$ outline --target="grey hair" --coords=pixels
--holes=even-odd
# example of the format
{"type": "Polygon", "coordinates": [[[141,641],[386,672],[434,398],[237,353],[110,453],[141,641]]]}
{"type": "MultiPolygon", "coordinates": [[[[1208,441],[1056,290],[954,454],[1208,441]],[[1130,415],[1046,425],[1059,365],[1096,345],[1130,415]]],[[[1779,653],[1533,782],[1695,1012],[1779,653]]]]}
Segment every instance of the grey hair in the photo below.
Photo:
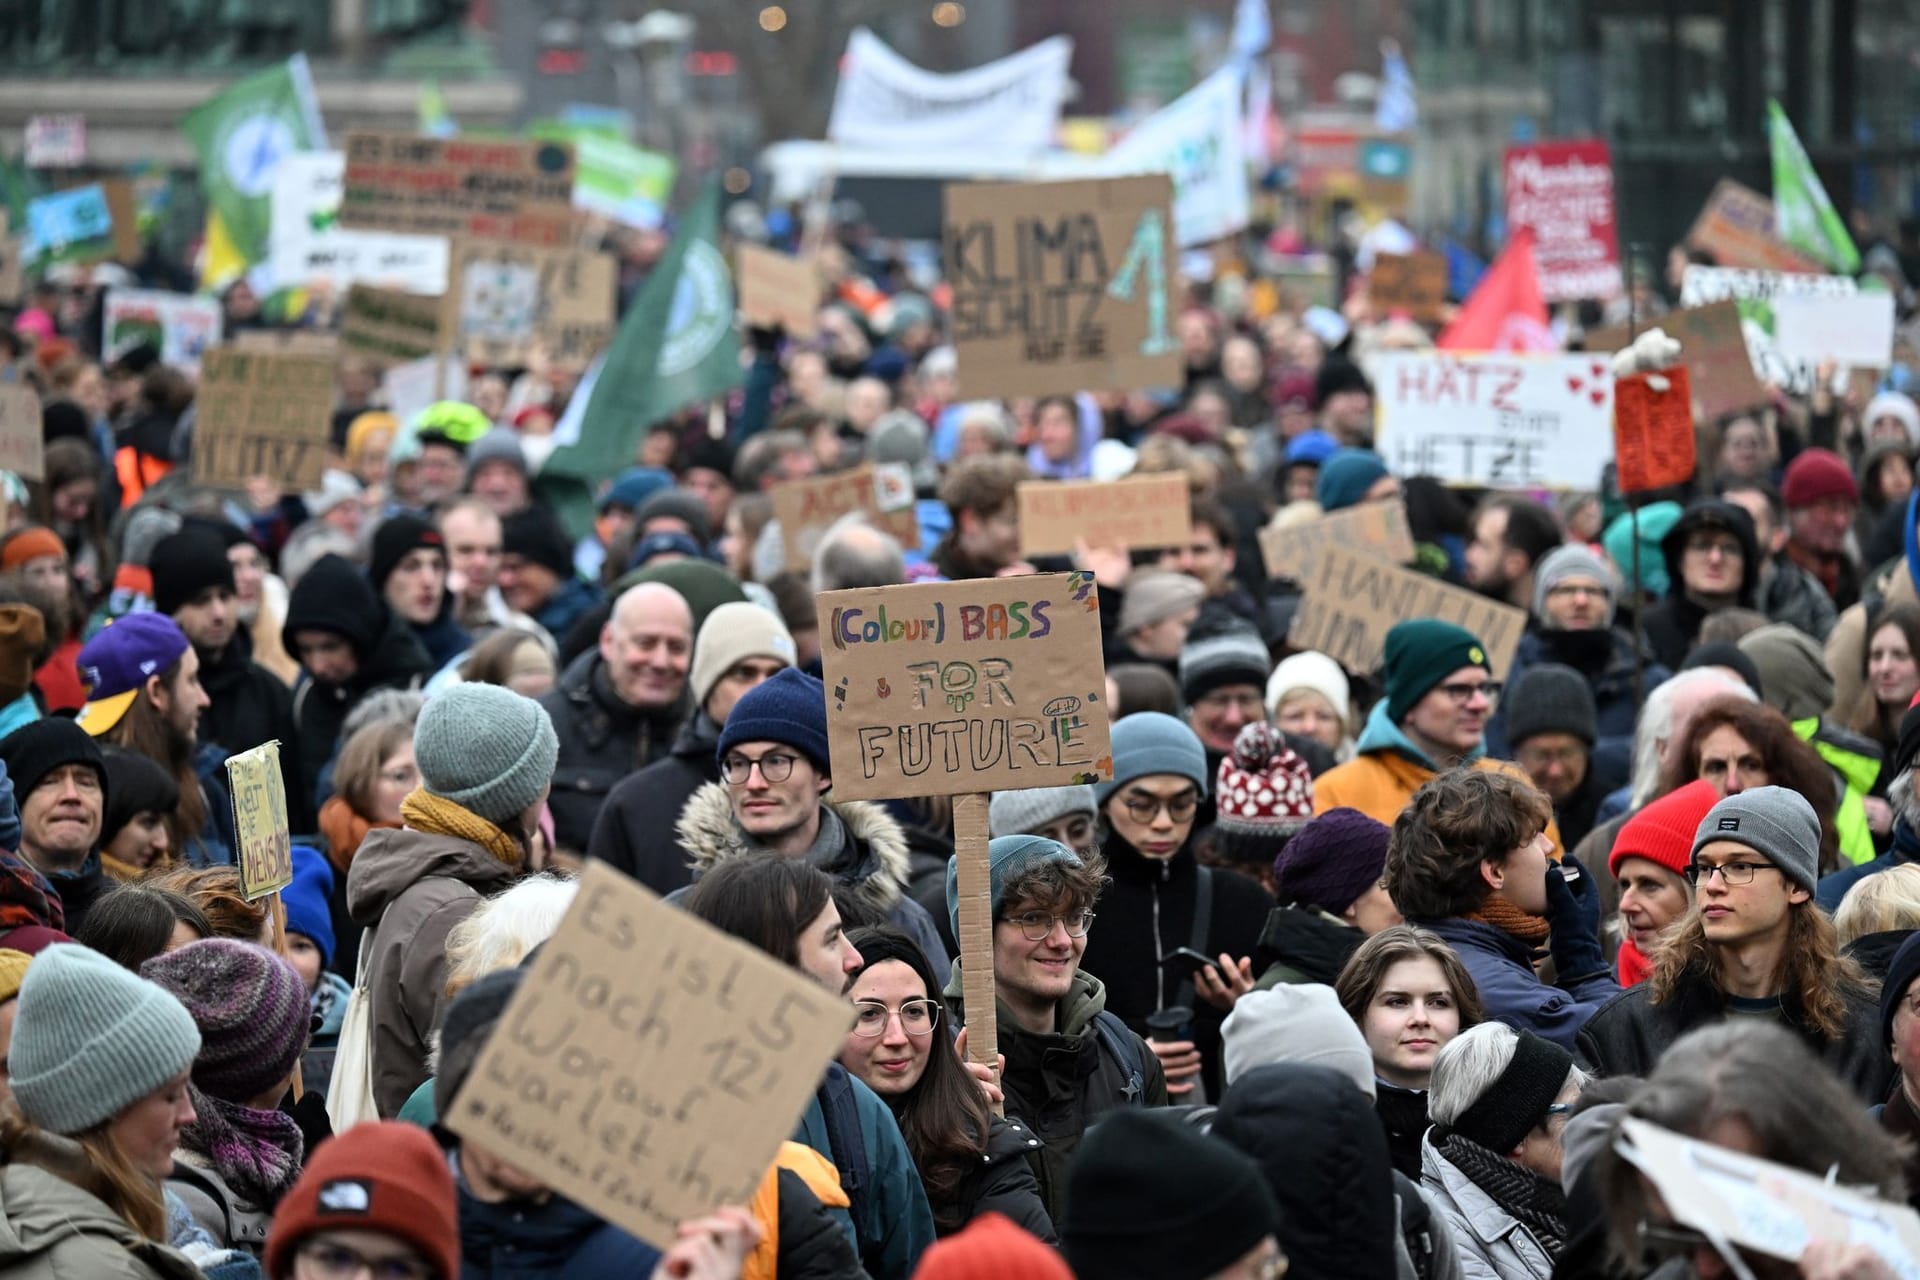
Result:
{"type": "Polygon", "coordinates": [[[1745,682],[1731,678],[1721,671],[1709,668],[1695,668],[1672,676],[1649,693],[1641,712],[1633,743],[1631,809],[1636,810],[1655,798],[1662,774],[1661,747],[1673,737],[1675,729],[1675,703],[1680,693],[1711,684],[1722,694],[1757,704],[1759,698],[1745,682]]]}
{"type": "MultiPolygon", "coordinates": [[[[1452,1125],[1494,1085],[1514,1057],[1519,1033],[1504,1023],[1489,1020],[1463,1031],[1445,1045],[1435,1059],[1429,1086],[1428,1109],[1431,1121],[1437,1125],[1452,1125]]],[[[1584,1088],[1590,1078],[1578,1065],[1571,1066],[1561,1091],[1567,1087],[1584,1088]]]]}
{"type": "Polygon", "coordinates": [[[1906,820],[1909,828],[1920,831],[1920,794],[1916,794],[1913,777],[1913,772],[1910,768],[1901,772],[1888,787],[1888,800],[1896,816],[1906,820]]]}
{"type": "Polygon", "coordinates": [[[344,532],[319,520],[313,520],[294,532],[281,553],[282,576],[290,588],[296,585],[311,567],[326,555],[333,554],[357,563],[361,558],[361,548],[356,540],[344,532]]]}
{"type": "Polygon", "coordinates": [[[391,720],[411,726],[416,723],[425,702],[424,695],[417,692],[394,689],[381,689],[370,692],[363,697],[345,719],[340,735],[342,743],[369,724],[391,720]]]}
{"type": "Polygon", "coordinates": [[[874,526],[864,513],[856,512],[843,516],[830,527],[815,549],[812,565],[811,586],[816,594],[827,591],[895,585],[905,581],[905,563],[900,545],[892,536],[874,526]]]}

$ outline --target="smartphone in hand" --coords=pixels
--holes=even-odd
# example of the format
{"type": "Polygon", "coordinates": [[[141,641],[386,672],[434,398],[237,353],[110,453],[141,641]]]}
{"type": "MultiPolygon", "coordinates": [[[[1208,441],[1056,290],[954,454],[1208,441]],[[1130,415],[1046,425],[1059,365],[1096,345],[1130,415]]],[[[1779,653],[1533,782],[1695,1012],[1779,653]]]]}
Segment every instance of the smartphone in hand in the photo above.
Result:
{"type": "Polygon", "coordinates": [[[1197,978],[1198,971],[1208,968],[1215,969],[1217,978],[1218,962],[1189,947],[1182,946],[1167,954],[1161,961],[1163,967],[1181,972],[1186,976],[1197,978]]]}

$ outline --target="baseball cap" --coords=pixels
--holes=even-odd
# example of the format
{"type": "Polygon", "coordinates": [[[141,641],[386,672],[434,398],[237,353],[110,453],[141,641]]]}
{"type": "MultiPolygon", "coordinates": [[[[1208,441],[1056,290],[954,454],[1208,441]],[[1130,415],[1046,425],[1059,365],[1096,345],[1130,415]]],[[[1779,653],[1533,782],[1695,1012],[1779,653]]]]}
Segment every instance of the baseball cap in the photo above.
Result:
{"type": "Polygon", "coordinates": [[[188,639],[171,617],[155,612],[139,612],[112,621],[83,646],[75,661],[82,681],[88,688],[88,698],[75,719],[90,736],[102,736],[120,721],[147,680],[171,667],[188,649],[188,639]]]}

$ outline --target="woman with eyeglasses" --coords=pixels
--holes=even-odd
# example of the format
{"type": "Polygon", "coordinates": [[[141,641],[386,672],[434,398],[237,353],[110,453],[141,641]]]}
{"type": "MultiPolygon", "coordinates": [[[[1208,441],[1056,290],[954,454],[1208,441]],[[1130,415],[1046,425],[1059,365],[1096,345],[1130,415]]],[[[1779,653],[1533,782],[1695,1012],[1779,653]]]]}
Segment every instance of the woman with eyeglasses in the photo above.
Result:
{"type": "Polygon", "coordinates": [[[877,1093],[894,1114],[919,1173],[940,1235],[952,1234],[983,1213],[1001,1213],[1041,1240],[1055,1244],[1056,1236],[1027,1157],[1041,1142],[1018,1117],[995,1117],[982,1090],[963,1063],[944,1020],[939,987],[922,951],[904,933],[888,925],[853,930],[848,937],[861,956],[849,993],[856,1012],[855,1024],[843,1043],[839,1063],[877,1093]]]}

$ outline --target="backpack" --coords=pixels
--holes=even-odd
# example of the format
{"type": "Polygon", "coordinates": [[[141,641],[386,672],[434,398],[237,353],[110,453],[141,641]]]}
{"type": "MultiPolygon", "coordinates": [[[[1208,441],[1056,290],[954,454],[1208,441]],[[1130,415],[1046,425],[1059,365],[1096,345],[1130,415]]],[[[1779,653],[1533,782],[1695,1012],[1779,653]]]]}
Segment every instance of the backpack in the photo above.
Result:
{"type": "Polygon", "coordinates": [[[837,1062],[829,1065],[816,1095],[828,1133],[831,1158],[839,1172],[841,1186],[851,1202],[849,1211],[858,1235],[864,1217],[871,1176],[855,1092],[849,1074],[837,1062]]]}
{"type": "Polygon", "coordinates": [[[1140,1041],[1117,1015],[1104,1009],[1094,1018],[1094,1030],[1103,1051],[1117,1063],[1129,1079],[1124,1092],[1130,1106],[1144,1106],[1145,1061],[1140,1041]]]}

